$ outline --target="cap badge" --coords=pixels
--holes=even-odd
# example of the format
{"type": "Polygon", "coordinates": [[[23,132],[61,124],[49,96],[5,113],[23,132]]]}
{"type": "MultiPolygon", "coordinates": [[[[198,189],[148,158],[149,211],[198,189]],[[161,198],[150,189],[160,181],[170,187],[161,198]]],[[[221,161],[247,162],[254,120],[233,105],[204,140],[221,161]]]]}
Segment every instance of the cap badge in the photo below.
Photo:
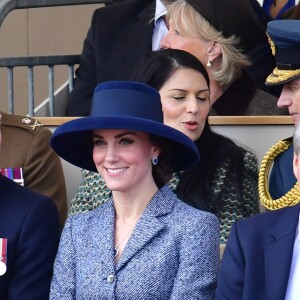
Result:
{"type": "Polygon", "coordinates": [[[31,123],[31,119],[27,118],[23,118],[21,122],[25,124],[27,124],[31,123]]]}

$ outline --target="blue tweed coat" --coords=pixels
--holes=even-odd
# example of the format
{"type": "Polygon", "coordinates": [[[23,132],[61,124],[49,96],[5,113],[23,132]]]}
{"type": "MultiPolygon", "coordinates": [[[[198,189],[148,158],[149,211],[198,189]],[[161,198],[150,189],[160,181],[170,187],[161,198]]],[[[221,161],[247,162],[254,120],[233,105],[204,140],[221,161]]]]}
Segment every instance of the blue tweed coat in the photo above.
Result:
{"type": "Polygon", "coordinates": [[[117,264],[113,261],[115,212],[112,199],[90,212],[73,216],[67,220],[62,236],[54,268],[54,275],[52,280],[50,298],[59,300],[68,299],[130,299],[134,300],[195,299],[214,299],[214,295],[219,262],[219,227],[217,218],[212,214],[195,209],[181,202],[168,187],[163,187],[155,195],[146,208],[128,242],[117,264]]]}

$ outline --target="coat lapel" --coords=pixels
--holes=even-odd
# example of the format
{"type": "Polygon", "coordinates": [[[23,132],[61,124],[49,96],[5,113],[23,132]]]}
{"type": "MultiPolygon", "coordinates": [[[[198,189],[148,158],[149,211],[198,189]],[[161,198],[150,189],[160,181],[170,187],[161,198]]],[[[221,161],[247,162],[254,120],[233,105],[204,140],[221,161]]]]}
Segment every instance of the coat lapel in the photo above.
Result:
{"type": "Polygon", "coordinates": [[[270,232],[273,240],[270,244],[265,247],[265,258],[266,290],[268,294],[268,299],[277,300],[284,299],[288,282],[291,263],[296,231],[299,218],[299,205],[296,205],[297,209],[294,207],[287,209],[284,214],[280,216],[280,218],[273,227],[270,232]]]}
{"type": "Polygon", "coordinates": [[[170,197],[170,193],[164,194],[165,188],[159,190],[150,202],[144,212],[137,224],[135,229],[132,234],[124,250],[116,267],[116,270],[119,270],[124,267],[133,256],[137,254],[139,250],[143,249],[152,239],[163,231],[166,225],[162,223],[159,217],[171,212],[174,204],[174,198],[170,197]]]}
{"type": "Polygon", "coordinates": [[[110,200],[104,204],[103,203],[103,208],[94,220],[95,224],[90,227],[94,229],[93,230],[91,239],[94,241],[96,249],[96,255],[102,262],[103,268],[108,272],[113,273],[114,269],[114,238],[115,216],[115,211],[114,206],[112,200],[110,200]]]}
{"type": "Polygon", "coordinates": [[[153,25],[153,21],[151,21],[154,16],[155,12],[155,1],[152,1],[150,4],[146,5],[139,15],[136,19],[136,21],[134,25],[130,31],[128,31],[128,36],[126,45],[125,50],[127,53],[126,57],[128,58],[127,66],[133,73],[133,66],[138,66],[141,59],[144,55],[152,50],[152,39],[153,25]]]}

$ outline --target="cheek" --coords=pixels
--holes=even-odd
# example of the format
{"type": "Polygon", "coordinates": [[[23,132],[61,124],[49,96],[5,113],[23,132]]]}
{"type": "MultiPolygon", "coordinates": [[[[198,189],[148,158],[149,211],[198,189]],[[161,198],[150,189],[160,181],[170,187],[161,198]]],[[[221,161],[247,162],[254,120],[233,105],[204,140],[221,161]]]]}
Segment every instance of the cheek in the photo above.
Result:
{"type": "Polygon", "coordinates": [[[206,119],[209,113],[210,109],[210,103],[208,102],[206,103],[200,108],[201,114],[204,119],[206,119]]]}
{"type": "Polygon", "coordinates": [[[180,106],[175,103],[173,103],[170,101],[163,101],[162,104],[162,108],[164,120],[172,119],[177,117],[181,114],[181,110],[182,110],[180,106]]]}
{"type": "Polygon", "coordinates": [[[204,49],[203,51],[203,46],[196,43],[185,43],[187,44],[183,45],[181,50],[187,51],[188,52],[197,58],[205,67],[206,62],[203,60],[205,60],[204,49]]]}
{"type": "Polygon", "coordinates": [[[199,104],[198,109],[199,113],[199,117],[200,121],[204,123],[209,113],[210,109],[210,103],[208,102],[203,103],[199,104]]]}
{"type": "Polygon", "coordinates": [[[95,164],[98,165],[101,163],[102,163],[103,159],[103,155],[102,152],[100,152],[97,148],[93,148],[93,159],[95,164]]]}
{"type": "Polygon", "coordinates": [[[300,90],[299,92],[295,94],[295,96],[290,97],[293,99],[295,100],[293,102],[296,107],[300,107],[300,90]]]}

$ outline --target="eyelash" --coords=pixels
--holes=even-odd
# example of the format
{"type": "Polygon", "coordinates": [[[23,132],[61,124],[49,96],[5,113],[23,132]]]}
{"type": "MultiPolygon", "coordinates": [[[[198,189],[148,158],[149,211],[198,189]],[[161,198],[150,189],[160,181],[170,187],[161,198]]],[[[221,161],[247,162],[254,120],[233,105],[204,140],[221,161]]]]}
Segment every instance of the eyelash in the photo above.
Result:
{"type": "Polygon", "coordinates": [[[94,139],[93,143],[95,147],[96,146],[100,146],[99,147],[104,145],[105,143],[103,140],[99,139],[94,139]]]}
{"type": "MultiPolygon", "coordinates": [[[[177,97],[173,96],[173,99],[177,100],[181,100],[185,99],[185,96],[179,97],[177,97]]],[[[196,98],[202,102],[203,100],[203,102],[209,100],[207,98],[197,97],[196,98]]]]}
{"type": "Polygon", "coordinates": [[[128,145],[133,143],[133,140],[132,140],[128,138],[124,138],[122,139],[121,139],[119,143],[124,145],[128,145]]]}
{"type": "MultiPolygon", "coordinates": [[[[104,140],[100,139],[94,139],[93,143],[95,147],[96,146],[100,147],[106,145],[106,142],[104,140]]],[[[129,145],[133,143],[134,141],[128,138],[122,138],[121,140],[120,138],[119,144],[124,145],[129,145]]]]}
{"type": "Polygon", "coordinates": [[[203,102],[208,100],[208,98],[197,97],[198,100],[203,101],[203,102]]]}

